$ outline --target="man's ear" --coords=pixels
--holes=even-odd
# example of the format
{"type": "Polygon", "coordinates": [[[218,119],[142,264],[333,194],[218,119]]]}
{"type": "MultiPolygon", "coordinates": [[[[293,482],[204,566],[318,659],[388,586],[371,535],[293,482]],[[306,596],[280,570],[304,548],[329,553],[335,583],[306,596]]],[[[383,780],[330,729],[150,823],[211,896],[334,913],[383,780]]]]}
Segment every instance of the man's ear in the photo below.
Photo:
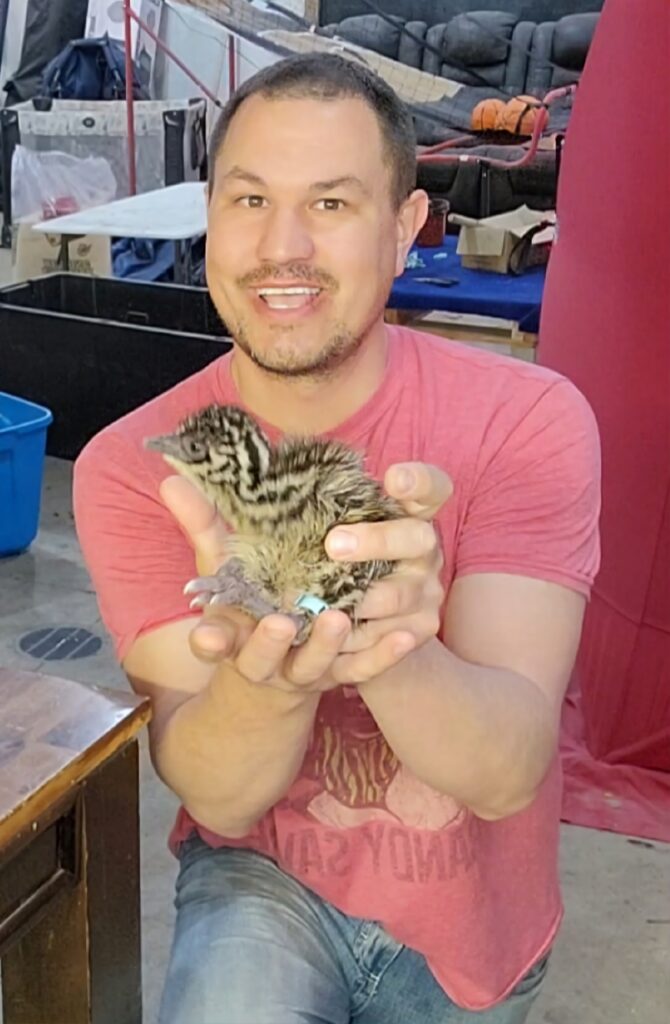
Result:
{"type": "Polygon", "coordinates": [[[428,216],[429,198],[425,190],[417,189],[412,192],[402,205],[397,216],[397,241],[395,277],[399,276],[404,272],[406,259],[412,245],[428,216]]]}

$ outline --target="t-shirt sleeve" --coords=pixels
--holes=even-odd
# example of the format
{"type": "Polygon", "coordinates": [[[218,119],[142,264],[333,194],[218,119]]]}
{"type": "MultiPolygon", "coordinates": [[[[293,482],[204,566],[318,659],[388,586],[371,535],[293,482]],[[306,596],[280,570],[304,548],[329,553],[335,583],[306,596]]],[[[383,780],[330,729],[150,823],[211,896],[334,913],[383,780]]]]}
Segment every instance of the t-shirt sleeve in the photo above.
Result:
{"type": "Polygon", "coordinates": [[[153,475],[127,440],[112,433],[104,433],[94,438],[79,456],[74,466],[73,499],[77,535],[97,596],[101,617],[113,640],[117,657],[122,661],[135,639],[148,630],[191,614],[182,588],[196,573],[194,556],[186,537],[160,499],[158,492],[160,478],[153,475]]]}
{"type": "Polygon", "coordinates": [[[598,523],[600,508],[600,447],[596,420],[586,400],[570,382],[561,379],[545,391],[514,427],[492,446],[483,445],[480,461],[458,539],[455,564],[455,577],[482,572],[522,575],[563,584],[588,596],[599,566],[600,554],[598,523]]]}

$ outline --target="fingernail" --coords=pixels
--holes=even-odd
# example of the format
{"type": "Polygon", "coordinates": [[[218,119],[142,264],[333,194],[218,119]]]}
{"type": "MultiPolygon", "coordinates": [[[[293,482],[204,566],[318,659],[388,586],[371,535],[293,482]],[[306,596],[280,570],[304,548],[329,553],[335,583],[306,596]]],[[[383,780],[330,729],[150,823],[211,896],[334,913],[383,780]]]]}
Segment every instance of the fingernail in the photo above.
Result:
{"type": "Polygon", "coordinates": [[[396,491],[402,494],[410,492],[413,488],[415,484],[415,479],[414,475],[410,470],[404,469],[400,469],[396,475],[396,491]]]}
{"type": "Polygon", "coordinates": [[[338,555],[345,555],[354,553],[357,547],[357,538],[353,535],[345,531],[336,531],[328,538],[328,549],[330,553],[338,555]]]}

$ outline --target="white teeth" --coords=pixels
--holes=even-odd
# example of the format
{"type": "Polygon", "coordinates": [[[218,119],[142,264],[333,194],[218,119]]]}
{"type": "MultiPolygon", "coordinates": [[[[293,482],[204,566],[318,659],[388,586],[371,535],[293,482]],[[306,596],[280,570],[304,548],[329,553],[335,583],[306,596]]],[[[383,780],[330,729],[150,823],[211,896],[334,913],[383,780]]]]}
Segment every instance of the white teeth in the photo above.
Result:
{"type": "Polygon", "coordinates": [[[260,296],[304,295],[315,295],[319,293],[320,289],[316,288],[292,287],[286,288],[265,288],[257,290],[260,296]]]}

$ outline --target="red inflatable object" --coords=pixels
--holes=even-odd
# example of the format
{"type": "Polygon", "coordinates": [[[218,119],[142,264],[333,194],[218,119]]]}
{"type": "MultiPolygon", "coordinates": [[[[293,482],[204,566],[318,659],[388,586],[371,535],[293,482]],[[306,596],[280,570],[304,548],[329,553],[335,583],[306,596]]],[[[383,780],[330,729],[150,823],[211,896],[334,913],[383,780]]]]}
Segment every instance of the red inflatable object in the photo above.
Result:
{"type": "Polygon", "coordinates": [[[538,361],[569,376],[590,400],[599,421],[603,452],[602,567],[588,612],[575,682],[566,703],[563,741],[566,784],[564,815],[568,821],[670,841],[670,135],[670,59],[670,3],[666,0],[645,0],[642,11],[628,0],[607,0],[577,93],[563,157],[558,202],[558,239],[551,256],[543,302],[538,361]],[[649,83],[653,83],[654,103],[644,102],[649,83]]]}

